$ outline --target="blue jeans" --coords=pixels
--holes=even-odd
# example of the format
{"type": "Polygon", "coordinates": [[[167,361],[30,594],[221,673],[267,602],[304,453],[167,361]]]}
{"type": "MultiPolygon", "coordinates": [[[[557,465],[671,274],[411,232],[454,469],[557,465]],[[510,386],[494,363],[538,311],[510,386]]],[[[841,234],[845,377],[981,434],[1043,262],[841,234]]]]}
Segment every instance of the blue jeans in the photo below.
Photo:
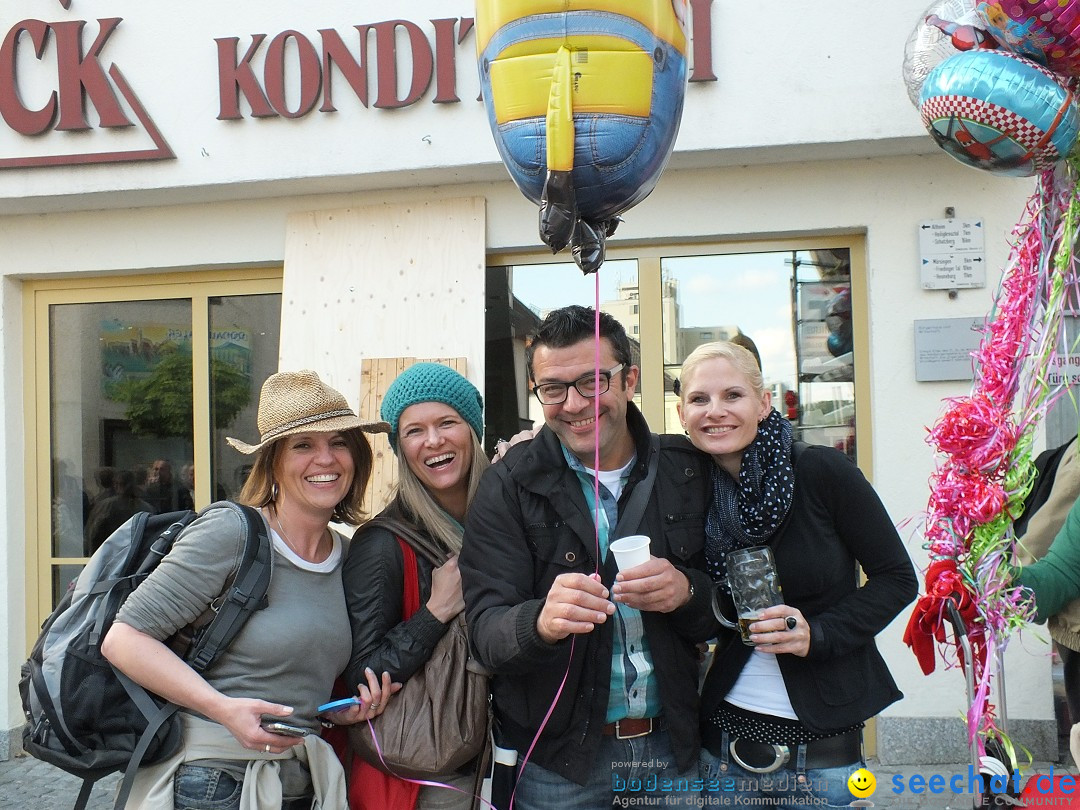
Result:
{"type": "Polygon", "coordinates": [[[678,775],[673,751],[667,731],[656,731],[646,736],[623,740],[610,736],[603,736],[595,765],[589,773],[588,783],[582,786],[528,761],[522,770],[517,784],[514,806],[516,810],[605,810],[619,806],[633,806],[643,804],[642,796],[650,799],[649,806],[668,807],[696,807],[699,803],[701,781],[696,767],[678,775]]]}
{"type": "Polygon", "coordinates": [[[730,758],[726,731],[723,735],[723,756],[717,756],[702,747],[700,759],[703,788],[701,795],[706,802],[733,806],[751,799],[750,805],[774,807],[778,810],[804,810],[807,806],[828,808],[849,807],[854,798],[847,786],[848,777],[865,764],[860,760],[847,765],[817,769],[806,769],[803,765],[804,747],[792,745],[792,759],[787,765],[767,774],[758,774],[745,770],[730,758]],[[772,799],[772,804],[758,803],[761,799],[772,799]]]}
{"type": "MultiPolygon", "coordinates": [[[[243,783],[224,770],[187,764],[182,764],[174,775],[174,800],[175,810],[237,810],[240,806],[243,783]]],[[[312,799],[289,799],[282,803],[282,810],[300,810],[311,807],[312,799]]]]}
{"type": "Polygon", "coordinates": [[[234,810],[240,806],[240,800],[243,784],[226,771],[218,769],[189,765],[181,765],[174,776],[174,798],[175,810],[234,810]]]}

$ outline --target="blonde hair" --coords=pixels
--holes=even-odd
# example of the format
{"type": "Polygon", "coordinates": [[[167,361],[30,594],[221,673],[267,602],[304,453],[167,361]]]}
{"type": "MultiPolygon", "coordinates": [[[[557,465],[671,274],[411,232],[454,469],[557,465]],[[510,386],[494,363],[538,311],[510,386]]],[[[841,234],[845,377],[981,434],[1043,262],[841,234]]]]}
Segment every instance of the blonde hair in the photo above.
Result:
{"type": "Polygon", "coordinates": [[[719,341],[699,345],[684,360],[680,370],[680,399],[685,402],[685,397],[688,387],[687,382],[699,365],[707,361],[717,359],[726,359],[746,378],[756,395],[760,397],[764,394],[764,382],[761,370],[753,354],[745,348],[728,341],[719,341]]]}
{"type": "MultiPolygon", "coordinates": [[[[397,499],[410,520],[442,544],[454,554],[460,552],[462,544],[462,527],[444,511],[410,468],[399,442],[396,452],[398,467],[397,499]]],[[[474,431],[470,428],[469,433],[472,440],[472,459],[467,472],[467,486],[466,505],[471,505],[482,474],[491,465],[474,431]]]]}
{"type": "MultiPolygon", "coordinates": [[[[345,497],[336,505],[332,520],[351,525],[359,525],[364,519],[363,501],[373,468],[373,453],[362,431],[358,428],[341,431],[354,462],[354,472],[351,486],[345,497]]],[[[274,470],[288,437],[282,437],[257,450],[251,470],[237,498],[237,502],[258,508],[274,503],[278,497],[274,470]]]]}

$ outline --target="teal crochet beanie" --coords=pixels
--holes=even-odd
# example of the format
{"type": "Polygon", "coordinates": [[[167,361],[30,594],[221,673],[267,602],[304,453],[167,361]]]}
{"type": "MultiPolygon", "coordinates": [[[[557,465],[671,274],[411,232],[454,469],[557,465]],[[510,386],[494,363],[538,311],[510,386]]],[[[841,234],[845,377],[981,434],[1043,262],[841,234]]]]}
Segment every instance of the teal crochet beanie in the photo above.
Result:
{"type": "Polygon", "coordinates": [[[439,402],[453,407],[471,427],[479,440],[483,440],[483,400],[477,388],[463,376],[449,367],[441,364],[424,362],[415,364],[404,371],[392,382],[385,394],[380,408],[381,418],[390,424],[389,442],[396,453],[397,446],[399,419],[403,411],[411,405],[424,402],[439,402]]]}

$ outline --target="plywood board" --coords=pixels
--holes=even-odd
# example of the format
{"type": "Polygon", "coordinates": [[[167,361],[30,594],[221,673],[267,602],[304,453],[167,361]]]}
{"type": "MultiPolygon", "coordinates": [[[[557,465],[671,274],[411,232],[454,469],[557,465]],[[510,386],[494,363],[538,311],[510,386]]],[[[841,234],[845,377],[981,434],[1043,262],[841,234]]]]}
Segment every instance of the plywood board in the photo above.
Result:
{"type": "Polygon", "coordinates": [[[466,359],[471,381],[483,390],[484,370],[485,211],[483,198],[430,200],[419,204],[391,204],[293,213],[287,220],[279,365],[280,370],[312,369],[356,404],[363,358],[461,357],[466,359]]]}

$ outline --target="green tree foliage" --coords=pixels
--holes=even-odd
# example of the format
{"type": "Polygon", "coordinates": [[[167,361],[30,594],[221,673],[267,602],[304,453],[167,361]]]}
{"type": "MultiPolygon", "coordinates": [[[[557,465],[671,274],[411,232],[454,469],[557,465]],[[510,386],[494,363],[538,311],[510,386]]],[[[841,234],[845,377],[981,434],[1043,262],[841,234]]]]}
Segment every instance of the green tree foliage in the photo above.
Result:
{"type": "MultiPolygon", "coordinates": [[[[191,436],[193,429],[192,357],[189,351],[178,350],[166,353],[147,377],[125,380],[116,386],[113,398],[127,403],[126,415],[134,434],[162,438],[177,436],[191,436]]],[[[251,384],[249,378],[232,366],[211,358],[211,401],[215,429],[227,428],[242,409],[247,406],[251,398],[251,384]]]]}

